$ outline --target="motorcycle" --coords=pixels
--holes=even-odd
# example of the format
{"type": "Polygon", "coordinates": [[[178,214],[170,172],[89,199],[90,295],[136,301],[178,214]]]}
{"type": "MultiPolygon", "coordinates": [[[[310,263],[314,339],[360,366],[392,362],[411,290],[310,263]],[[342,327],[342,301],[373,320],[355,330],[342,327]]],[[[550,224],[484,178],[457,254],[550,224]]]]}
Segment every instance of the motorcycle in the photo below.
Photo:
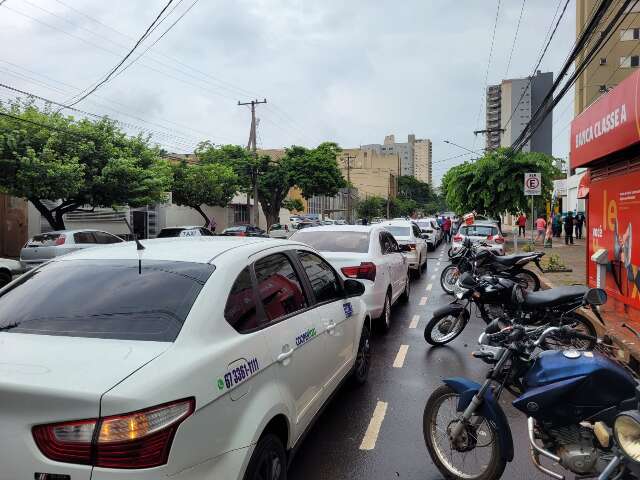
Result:
{"type": "MultiPolygon", "coordinates": [[[[433,462],[447,479],[491,480],[501,478],[506,465],[514,459],[513,439],[507,418],[499,403],[500,395],[506,390],[514,395],[513,406],[527,416],[528,439],[532,461],[539,470],[552,478],[563,479],[563,475],[543,465],[540,458],[548,459],[581,478],[598,477],[605,479],[621,478],[620,460],[611,446],[611,432],[618,414],[635,406],[636,381],[624,367],[600,353],[573,350],[536,352],[547,337],[558,334],[584,339],[588,336],[567,327],[531,327],[515,324],[500,330],[497,322],[492,322],[480,337],[480,351],[473,352],[473,356],[492,366],[483,385],[462,377],[447,378],[429,397],[423,414],[423,432],[426,445],[433,462]]],[[[607,294],[601,289],[592,289],[587,293],[589,304],[603,304],[607,294]]],[[[636,427],[634,435],[640,433],[636,427]]]]}
{"type": "MultiPolygon", "coordinates": [[[[452,341],[463,331],[471,317],[472,307],[475,306],[482,320],[487,324],[497,318],[505,325],[509,323],[509,319],[515,318],[518,323],[537,326],[544,325],[558,326],[569,325],[574,329],[592,337],[596,337],[596,331],[591,321],[577,310],[581,307],[591,309],[600,322],[604,323],[597,306],[589,303],[587,294],[589,290],[586,286],[575,286],[559,287],[536,292],[524,292],[521,286],[509,279],[487,275],[477,278],[466,272],[457,281],[454,290],[456,298],[453,302],[436,310],[424,329],[424,338],[430,345],[443,345],[452,341]],[[523,297],[514,302],[514,294],[517,299],[519,294],[523,297]]],[[[570,346],[581,350],[594,348],[593,342],[575,340],[568,346],[566,339],[554,337],[547,340],[543,345],[545,349],[561,349],[570,346]]]]}
{"type": "Polygon", "coordinates": [[[448,294],[452,294],[456,282],[460,275],[466,272],[471,272],[477,275],[493,274],[514,280],[530,291],[538,291],[540,287],[539,277],[533,272],[523,267],[532,262],[542,271],[540,260],[545,252],[535,252],[503,256],[495,255],[491,250],[479,248],[488,246],[484,241],[474,245],[468,238],[463,242],[463,246],[451,259],[451,264],[442,270],[440,281],[442,289],[448,294]]]}

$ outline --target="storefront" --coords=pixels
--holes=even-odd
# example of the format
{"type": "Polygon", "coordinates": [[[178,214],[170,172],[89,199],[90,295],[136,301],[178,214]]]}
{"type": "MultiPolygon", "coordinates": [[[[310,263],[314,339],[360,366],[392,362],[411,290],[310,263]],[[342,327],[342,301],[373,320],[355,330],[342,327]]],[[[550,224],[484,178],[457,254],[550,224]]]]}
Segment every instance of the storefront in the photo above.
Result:
{"type": "Polygon", "coordinates": [[[572,168],[587,167],[589,172],[581,179],[577,196],[586,199],[587,235],[587,281],[590,286],[603,286],[609,295],[609,301],[604,309],[606,321],[616,334],[631,337],[631,332],[623,328],[623,323],[640,332],[640,94],[640,71],[637,71],[589,107],[572,122],[570,162],[572,168]]]}

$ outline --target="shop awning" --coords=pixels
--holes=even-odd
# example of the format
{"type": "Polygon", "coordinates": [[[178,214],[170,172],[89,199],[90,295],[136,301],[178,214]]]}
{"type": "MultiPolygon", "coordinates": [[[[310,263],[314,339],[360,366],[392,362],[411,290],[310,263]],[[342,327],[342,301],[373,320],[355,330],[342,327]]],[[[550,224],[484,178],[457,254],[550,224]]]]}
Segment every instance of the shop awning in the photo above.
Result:
{"type": "Polygon", "coordinates": [[[582,199],[587,198],[589,194],[590,182],[590,173],[591,172],[587,171],[580,180],[577,191],[577,197],[582,199]]]}

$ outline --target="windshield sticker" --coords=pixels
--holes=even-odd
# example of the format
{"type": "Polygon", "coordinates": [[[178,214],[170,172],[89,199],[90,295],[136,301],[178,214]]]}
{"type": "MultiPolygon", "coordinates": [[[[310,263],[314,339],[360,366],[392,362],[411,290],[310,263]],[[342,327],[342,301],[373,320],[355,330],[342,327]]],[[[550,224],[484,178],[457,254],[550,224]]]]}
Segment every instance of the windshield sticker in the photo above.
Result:
{"type": "Polygon", "coordinates": [[[315,328],[311,328],[306,331],[300,335],[296,337],[295,342],[296,342],[296,346],[300,346],[308,341],[312,338],[316,336],[316,332],[315,328]]]}
{"type": "Polygon", "coordinates": [[[217,380],[217,386],[219,390],[228,389],[243,382],[254,374],[258,372],[260,368],[259,363],[257,358],[253,358],[253,359],[230,370],[217,380]]]}
{"type": "Polygon", "coordinates": [[[353,313],[353,309],[351,304],[352,303],[348,302],[344,304],[343,303],[343,307],[346,318],[347,318],[351,317],[353,313]]]}

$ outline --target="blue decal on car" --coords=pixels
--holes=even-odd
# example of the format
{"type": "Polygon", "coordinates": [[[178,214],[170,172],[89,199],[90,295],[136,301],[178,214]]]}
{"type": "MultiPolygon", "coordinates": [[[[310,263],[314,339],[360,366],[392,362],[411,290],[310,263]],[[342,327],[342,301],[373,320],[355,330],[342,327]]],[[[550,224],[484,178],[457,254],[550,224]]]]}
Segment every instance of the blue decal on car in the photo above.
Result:
{"type": "Polygon", "coordinates": [[[343,303],[343,307],[345,315],[347,318],[351,317],[353,313],[353,309],[351,304],[352,303],[348,302],[344,304],[343,303]]]}

